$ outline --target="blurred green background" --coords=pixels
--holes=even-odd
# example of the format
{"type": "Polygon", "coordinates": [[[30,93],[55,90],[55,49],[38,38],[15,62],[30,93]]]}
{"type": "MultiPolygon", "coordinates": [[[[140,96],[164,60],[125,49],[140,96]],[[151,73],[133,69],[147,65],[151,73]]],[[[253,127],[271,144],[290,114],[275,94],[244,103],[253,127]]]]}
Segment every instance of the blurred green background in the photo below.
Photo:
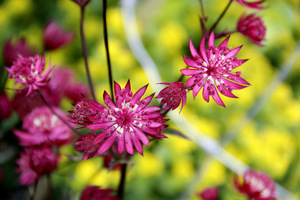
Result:
{"type": "MultiPolygon", "coordinates": [[[[254,169],[263,171],[270,175],[275,181],[294,194],[300,197],[300,63],[298,59],[289,75],[272,94],[266,88],[285,62],[289,60],[300,38],[300,0],[267,0],[263,5],[267,8],[261,11],[247,10],[237,3],[233,3],[228,12],[217,27],[217,31],[234,29],[239,16],[244,12],[255,13],[263,18],[267,29],[266,41],[263,48],[253,44],[245,37],[238,33],[233,34],[228,45],[234,47],[244,45],[237,57],[250,60],[241,66],[242,75],[252,86],[233,93],[240,97],[236,99],[222,98],[227,108],[220,107],[214,102],[206,103],[199,94],[195,101],[190,93],[188,96],[188,101],[182,112],[200,131],[219,141],[228,138],[227,133],[243,122],[243,118],[257,100],[265,95],[272,95],[259,112],[225,149],[233,155],[254,169]]],[[[125,199],[141,199],[145,200],[164,199],[197,199],[195,194],[206,187],[217,186],[221,188],[222,199],[246,199],[235,191],[232,185],[234,173],[219,162],[213,159],[192,141],[167,134],[168,138],[161,141],[152,142],[149,146],[144,148],[144,156],[138,155],[133,156],[125,188],[125,199]],[[198,181],[194,181],[196,177],[200,177],[198,181]]],[[[186,68],[181,55],[190,56],[188,42],[191,36],[195,45],[198,45],[202,37],[199,20],[200,12],[199,0],[141,0],[137,2],[136,15],[140,34],[146,49],[155,62],[163,82],[174,82],[180,75],[180,69],[186,68]]],[[[77,72],[77,79],[87,83],[85,75],[79,31],[80,12],[78,6],[69,0],[0,0],[0,46],[2,47],[8,38],[18,39],[22,37],[38,51],[42,51],[42,39],[43,29],[49,20],[55,20],[67,30],[73,30],[77,35],[71,44],[61,49],[45,53],[47,61],[51,58],[52,65],[69,66],[77,72]]],[[[60,163],[52,178],[57,199],[77,199],[86,185],[98,185],[104,188],[116,188],[119,180],[119,171],[107,172],[102,163],[102,157],[78,162],[71,161],[63,155],[60,163]]],[[[120,4],[118,0],[109,0],[107,17],[110,52],[114,79],[124,86],[129,77],[134,91],[148,83],[145,73],[129,48],[123,25],[120,4]]],[[[109,90],[102,27],[102,0],[92,0],[87,7],[85,19],[85,30],[92,77],[96,88],[97,99],[102,102],[103,90],[109,90]]],[[[18,177],[14,170],[16,166],[14,161],[18,156],[19,147],[15,145],[12,154],[5,158],[5,150],[17,140],[6,142],[2,140],[0,168],[3,174],[1,185],[8,193],[24,193],[24,187],[19,186],[18,177]]],[[[226,0],[203,0],[206,15],[208,19],[207,25],[211,26],[227,4],[226,0]]],[[[74,149],[73,144],[60,149],[62,154],[81,156],[74,149]]],[[[64,110],[73,110],[70,102],[66,101],[61,105],[64,110]]],[[[15,119],[15,115],[1,124],[9,124],[15,119]]],[[[12,81],[8,81],[6,87],[14,87],[12,81]]],[[[168,122],[171,128],[176,128],[175,124],[168,122]]],[[[13,97],[13,91],[7,90],[10,96],[13,97]]],[[[222,39],[215,41],[220,44],[222,39]]],[[[4,66],[2,58],[0,65],[4,66]]],[[[179,114],[179,110],[172,111],[179,114]]]]}

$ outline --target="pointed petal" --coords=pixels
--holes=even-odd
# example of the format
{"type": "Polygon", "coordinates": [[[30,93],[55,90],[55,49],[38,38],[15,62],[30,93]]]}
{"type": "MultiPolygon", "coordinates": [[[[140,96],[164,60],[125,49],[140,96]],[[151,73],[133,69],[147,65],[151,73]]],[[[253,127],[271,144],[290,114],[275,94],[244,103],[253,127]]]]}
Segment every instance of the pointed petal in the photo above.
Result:
{"type": "Polygon", "coordinates": [[[208,64],[209,63],[207,57],[205,47],[205,37],[203,37],[200,44],[200,52],[201,56],[206,63],[208,64]]]}
{"type": "Polygon", "coordinates": [[[181,70],[182,74],[187,75],[185,76],[190,76],[200,74],[202,71],[198,69],[181,69],[180,72],[181,70]]]}
{"type": "Polygon", "coordinates": [[[124,134],[123,134],[119,136],[118,141],[118,151],[121,155],[124,151],[125,147],[124,137],[124,134]]]}
{"type": "Polygon", "coordinates": [[[213,93],[212,96],[216,103],[221,106],[225,107],[225,105],[219,95],[214,85],[213,87],[210,87],[213,89],[213,93]]]}
{"type": "Polygon", "coordinates": [[[109,94],[108,94],[105,90],[103,95],[104,103],[111,109],[112,109],[116,108],[116,106],[113,102],[109,94]]]}
{"type": "Polygon", "coordinates": [[[209,84],[205,83],[203,87],[203,90],[202,95],[204,100],[208,102],[209,102],[209,94],[208,90],[209,84]]]}
{"type": "Polygon", "coordinates": [[[218,89],[222,95],[223,94],[225,96],[232,98],[239,98],[225,88],[221,83],[218,87],[218,89]]]}
{"type": "Polygon", "coordinates": [[[115,140],[117,136],[115,135],[117,134],[113,134],[105,140],[103,144],[99,147],[98,152],[98,154],[102,154],[108,150],[111,146],[115,140]]]}
{"type": "Polygon", "coordinates": [[[131,138],[129,134],[131,134],[129,132],[125,132],[125,145],[126,149],[129,154],[134,154],[134,150],[133,147],[131,140],[131,138]]]}
{"type": "Polygon", "coordinates": [[[215,41],[214,32],[212,31],[209,37],[208,42],[208,47],[215,47],[214,42],[215,41]]]}
{"type": "Polygon", "coordinates": [[[241,89],[242,89],[248,86],[241,85],[233,82],[226,79],[221,79],[232,89],[238,89],[236,90],[241,89]]]}
{"type": "Polygon", "coordinates": [[[110,121],[108,122],[93,124],[86,125],[88,126],[86,127],[92,130],[98,130],[108,127],[110,127],[116,123],[117,122],[110,121]]]}
{"type": "Polygon", "coordinates": [[[139,104],[139,109],[144,109],[147,105],[148,107],[148,105],[151,101],[153,99],[154,93],[150,95],[142,100],[142,104],[140,106],[139,104]]]}
{"type": "Polygon", "coordinates": [[[196,78],[197,77],[193,76],[186,81],[186,86],[189,87],[193,86],[195,84],[195,80],[196,78]]]}
{"type": "Polygon", "coordinates": [[[142,156],[143,154],[143,148],[139,140],[137,139],[139,138],[133,137],[132,138],[133,142],[136,149],[142,156]]]}
{"type": "Polygon", "coordinates": [[[191,67],[198,68],[199,68],[199,66],[197,62],[193,59],[183,56],[183,59],[186,65],[191,67]]]}
{"type": "Polygon", "coordinates": [[[120,96],[121,92],[121,88],[119,84],[116,82],[114,82],[114,88],[115,96],[116,98],[120,96]]]}
{"type": "Polygon", "coordinates": [[[238,46],[240,47],[237,47],[233,49],[226,55],[224,59],[230,59],[234,57],[240,50],[242,47],[243,46],[238,46]]]}
{"type": "Polygon", "coordinates": [[[228,42],[230,37],[230,34],[226,39],[222,41],[220,45],[219,44],[218,49],[226,49],[227,47],[228,42]]]}
{"type": "Polygon", "coordinates": [[[140,99],[144,94],[148,86],[148,84],[144,86],[137,91],[134,95],[130,101],[132,104],[136,104],[136,102],[140,100],[140,99]]]}
{"type": "Polygon", "coordinates": [[[106,136],[106,134],[102,132],[103,133],[98,134],[93,141],[93,143],[98,144],[102,142],[106,136]]]}
{"type": "Polygon", "coordinates": [[[147,113],[150,112],[148,113],[156,112],[162,109],[158,106],[150,106],[142,110],[147,113]]]}
{"type": "Polygon", "coordinates": [[[135,132],[135,135],[140,139],[143,144],[143,145],[148,146],[149,142],[149,139],[148,138],[140,129],[133,126],[132,127],[135,132]]]}
{"type": "Polygon", "coordinates": [[[195,58],[199,57],[199,55],[193,44],[192,40],[190,37],[189,47],[191,54],[192,57],[195,58]]]}

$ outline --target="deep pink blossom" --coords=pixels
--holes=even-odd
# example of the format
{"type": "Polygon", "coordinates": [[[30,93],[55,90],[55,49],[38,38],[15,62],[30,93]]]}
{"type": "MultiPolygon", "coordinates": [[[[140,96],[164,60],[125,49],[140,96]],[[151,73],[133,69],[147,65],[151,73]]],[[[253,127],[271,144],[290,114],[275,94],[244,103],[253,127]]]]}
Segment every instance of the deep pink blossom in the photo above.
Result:
{"type": "Polygon", "coordinates": [[[3,90],[1,93],[0,91],[0,120],[3,120],[8,118],[12,113],[12,107],[11,103],[6,94],[3,90]]]}
{"type": "Polygon", "coordinates": [[[263,4],[265,0],[261,0],[253,2],[248,2],[245,0],[234,0],[239,3],[245,7],[248,8],[261,10],[265,8],[261,6],[262,2],[263,4]]]}
{"type": "Polygon", "coordinates": [[[198,52],[195,48],[191,39],[189,45],[192,58],[190,58],[183,56],[184,63],[193,69],[182,69],[181,71],[184,75],[193,76],[187,80],[186,84],[187,88],[192,89],[194,98],[195,98],[201,89],[203,88],[202,95],[205,101],[209,102],[210,96],[215,100],[217,104],[226,107],[219,95],[219,92],[225,96],[232,98],[237,98],[232,92],[231,90],[242,89],[250,85],[247,81],[241,78],[241,72],[233,72],[233,70],[238,67],[242,64],[248,60],[240,60],[235,56],[241,48],[241,46],[233,49],[228,48],[227,45],[229,39],[229,35],[218,47],[215,47],[214,40],[215,42],[214,35],[212,31],[208,40],[208,47],[209,48],[205,49],[205,38],[203,37],[200,44],[200,51],[198,52]]]}
{"type": "Polygon", "coordinates": [[[20,56],[16,59],[11,67],[5,69],[9,72],[8,77],[8,78],[15,79],[15,84],[22,84],[24,87],[21,89],[27,92],[26,93],[25,96],[29,96],[34,90],[37,90],[41,87],[43,87],[47,85],[48,81],[48,77],[51,70],[50,66],[51,66],[50,62],[47,70],[46,70],[44,74],[42,74],[45,68],[45,58],[46,57],[42,56],[42,59],[38,53],[35,57],[24,57],[20,56]]]}
{"type": "Polygon", "coordinates": [[[201,193],[198,194],[199,198],[200,196],[202,200],[217,200],[219,193],[219,189],[214,187],[210,188],[208,188],[204,189],[201,193]]]}
{"type": "Polygon", "coordinates": [[[80,198],[80,200],[120,200],[120,199],[116,197],[111,195],[111,193],[114,191],[111,189],[103,189],[97,186],[89,186],[84,189],[80,198]]]}
{"type": "MultiPolygon", "coordinates": [[[[69,127],[63,122],[55,115],[53,113],[48,107],[45,106],[36,108],[29,114],[23,119],[23,130],[14,130],[15,135],[17,136],[22,146],[28,146],[44,144],[48,144],[52,145],[59,146],[69,143],[74,137],[69,127]]],[[[59,109],[54,107],[55,112],[67,122],[67,118],[66,114],[59,109]]]]}
{"type": "Polygon", "coordinates": [[[45,28],[43,37],[44,47],[45,50],[54,50],[63,46],[67,44],[72,41],[74,37],[74,33],[72,32],[67,32],[64,30],[59,26],[57,24],[55,21],[50,21],[45,28]]]}
{"type": "Polygon", "coordinates": [[[249,200],[274,200],[276,199],[276,195],[275,193],[276,187],[274,182],[269,176],[262,172],[258,172],[250,170],[246,172],[245,172],[243,176],[243,177],[236,175],[234,179],[234,184],[237,190],[246,195],[249,197],[249,200]]]}
{"type": "Polygon", "coordinates": [[[28,57],[33,56],[35,55],[34,51],[26,42],[24,38],[22,38],[14,42],[12,42],[12,39],[8,39],[5,43],[3,49],[3,56],[4,62],[7,67],[10,67],[13,63],[19,56],[28,57]]]}
{"type": "Polygon", "coordinates": [[[237,25],[237,30],[241,33],[246,36],[254,43],[258,45],[262,46],[262,44],[261,42],[265,40],[266,31],[266,27],[261,17],[256,17],[255,14],[246,15],[245,12],[240,18],[237,25]]]}
{"type": "MultiPolygon", "coordinates": [[[[147,89],[147,85],[138,90],[134,95],[131,90],[130,84],[129,80],[123,90],[118,83],[114,82],[114,88],[116,103],[114,103],[109,94],[105,91],[103,96],[104,102],[109,108],[99,105],[97,107],[101,107],[102,111],[96,118],[87,114],[88,119],[94,123],[88,124],[87,127],[93,131],[102,130],[102,132],[96,135],[95,132],[95,139],[93,140],[93,144],[100,144],[98,150],[98,154],[102,154],[108,150],[112,145],[116,145],[119,153],[123,153],[125,149],[130,154],[134,154],[134,147],[141,154],[143,154],[143,149],[142,144],[147,146],[149,142],[148,136],[163,138],[162,131],[165,126],[164,124],[165,120],[161,118],[165,117],[158,112],[162,109],[157,106],[148,106],[154,95],[153,94],[143,99],[141,99],[147,89]]],[[[98,102],[92,101],[93,104],[98,102]]]]}
{"type": "Polygon", "coordinates": [[[42,147],[33,147],[25,148],[25,151],[21,153],[21,157],[16,161],[18,165],[17,172],[21,173],[20,174],[20,183],[24,185],[31,184],[35,183],[40,177],[44,175],[49,174],[56,168],[58,160],[60,159],[60,156],[55,156],[52,149],[45,146],[42,147]]]}
{"type": "Polygon", "coordinates": [[[94,141],[96,137],[95,138],[96,132],[95,135],[91,133],[88,133],[78,138],[76,143],[74,145],[78,146],[75,149],[79,151],[83,151],[84,153],[82,160],[87,159],[89,159],[97,155],[98,150],[100,146],[100,143],[97,143],[97,145],[94,141]]]}
{"type": "Polygon", "coordinates": [[[160,104],[165,104],[164,110],[168,110],[172,108],[172,110],[176,109],[180,104],[181,102],[181,111],[186,103],[187,98],[186,95],[186,89],[183,83],[179,82],[168,83],[164,82],[163,84],[169,85],[169,87],[167,87],[160,91],[160,92],[156,98],[162,98],[160,104]]]}

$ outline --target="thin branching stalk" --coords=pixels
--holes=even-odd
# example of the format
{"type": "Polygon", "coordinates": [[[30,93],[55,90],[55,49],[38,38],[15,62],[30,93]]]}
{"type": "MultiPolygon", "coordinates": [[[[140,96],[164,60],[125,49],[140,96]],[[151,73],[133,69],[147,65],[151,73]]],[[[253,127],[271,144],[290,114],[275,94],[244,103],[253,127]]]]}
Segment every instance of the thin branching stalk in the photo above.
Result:
{"type": "Polygon", "coordinates": [[[60,120],[66,125],[75,133],[80,136],[82,135],[72,127],[71,127],[69,123],[62,118],[53,108],[47,101],[40,90],[38,90],[38,93],[40,97],[44,103],[51,111],[54,115],[58,117],[59,121],[60,120]]]}
{"type": "Polygon", "coordinates": [[[231,4],[233,1],[234,0],[229,0],[229,1],[227,5],[219,17],[216,21],[211,28],[209,32],[212,32],[216,27],[225,14],[229,8],[231,4]]]}
{"type": "Polygon", "coordinates": [[[80,8],[81,12],[80,21],[80,30],[81,42],[83,51],[83,55],[85,64],[85,67],[87,75],[89,86],[90,92],[92,96],[93,99],[96,100],[95,91],[94,93],[94,88],[90,73],[89,69],[88,60],[87,47],[85,38],[84,29],[84,16],[85,6],[81,6],[80,8]]]}
{"type": "Polygon", "coordinates": [[[103,28],[104,38],[106,54],[107,62],[108,71],[109,79],[110,90],[111,96],[114,102],[113,88],[113,84],[112,69],[110,59],[109,49],[107,27],[107,20],[106,16],[107,4],[107,0],[103,0],[103,13],[102,11],[103,17],[103,28]]]}

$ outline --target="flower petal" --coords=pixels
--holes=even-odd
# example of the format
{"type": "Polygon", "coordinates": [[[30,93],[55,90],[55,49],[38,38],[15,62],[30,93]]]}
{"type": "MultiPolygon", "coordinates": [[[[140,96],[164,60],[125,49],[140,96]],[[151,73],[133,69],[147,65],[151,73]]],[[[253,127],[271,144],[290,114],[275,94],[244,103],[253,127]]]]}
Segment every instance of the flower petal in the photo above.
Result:
{"type": "Polygon", "coordinates": [[[114,142],[117,136],[115,135],[117,134],[113,134],[105,140],[103,144],[99,147],[98,152],[98,154],[102,154],[108,150],[114,142]]]}

